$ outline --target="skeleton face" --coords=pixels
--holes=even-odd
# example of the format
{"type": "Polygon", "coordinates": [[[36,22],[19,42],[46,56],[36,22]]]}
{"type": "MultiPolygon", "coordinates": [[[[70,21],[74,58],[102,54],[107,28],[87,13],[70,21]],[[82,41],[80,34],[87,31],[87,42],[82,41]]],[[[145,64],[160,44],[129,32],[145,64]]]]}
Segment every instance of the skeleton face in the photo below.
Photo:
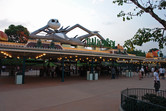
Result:
{"type": "Polygon", "coordinates": [[[48,26],[53,29],[56,30],[60,27],[60,23],[59,23],[58,19],[50,19],[48,23],[48,26]]]}

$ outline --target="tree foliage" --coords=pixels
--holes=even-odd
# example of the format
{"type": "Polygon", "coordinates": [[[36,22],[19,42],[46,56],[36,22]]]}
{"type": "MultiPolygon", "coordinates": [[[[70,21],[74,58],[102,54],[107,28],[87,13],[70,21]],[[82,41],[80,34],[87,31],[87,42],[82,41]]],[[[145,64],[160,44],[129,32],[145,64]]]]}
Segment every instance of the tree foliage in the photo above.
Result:
{"type": "Polygon", "coordinates": [[[141,56],[145,57],[146,55],[146,53],[141,50],[134,50],[132,51],[127,51],[127,53],[131,54],[135,54],[137,56],[141,56]]]}
{"type": "Polygon", "coordinates": [[[128,48],[127,49],[127,51],[133,51],[135,48],[133,42],[130,40],[126,40],[123,46],[124,47],[128,48]]]}
{"type": "Polygon", "coordinates": [[[16,25],[11,25],[7,28],[9,29],[5,29],[5,32],[8,36],[8,41],[11,42],[26,43],[28,39],[29,35],[29,31],[27,30],[28,29],[21,25],[14,26],[16,25]]]}
{"type": "MultiPolygon", "coordinates": [[[[158,11],[162,11],[166,10],[166,0],[114,0],[113,3],[115,3],[119,5],[119,6],[123,6],[125,4],[133,4],[135,5],[135,9],[134,7],[133,11],[129,12],[125,13],[127,12],[122,11],[116,16],[118,17],[122,17],[123,19],[123,21],[128,20],[134,19],[132,18],[135,16],[140,16],[145,13],[147,13],[151,15],[157,22],[163,26],[159,28],[157,27],[152,29],[148,28],[138,29],[137,33],[134,36],[134,37],[129,40],[125,41],[125,45],[124,46],[129,48],[132,45],[130,44],[126,44],[132,42],[134,46],[135,45],[141,46],[144,43],[151,41],[158,42],[159,44],[159,48],[164,48],[164,45],[166,45],[166,35],[164,33],[166,29],[166,20],[163,19],[162,16],[158,16],[160,15],[156,13],[156,9],[158,11]]],[[[166,17],[166,15],[163,16],[166,17]]]]}

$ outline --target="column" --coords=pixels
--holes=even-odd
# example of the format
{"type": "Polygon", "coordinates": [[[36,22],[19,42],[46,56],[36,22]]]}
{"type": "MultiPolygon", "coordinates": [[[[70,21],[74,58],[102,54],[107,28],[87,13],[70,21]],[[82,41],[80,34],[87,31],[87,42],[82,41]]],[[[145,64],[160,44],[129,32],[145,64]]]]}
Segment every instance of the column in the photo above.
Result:
{"type": "Polygon", "coordinates": [[[91,73],[93,73],[93,69],[94,59],[92,57],[91,68],[91,73]]]}
{"type": "Polygon", "coordinates": [[[62,59],[62,77],[61,82],[64,82],[64,56],[62,59]]]}
{"type": "Polygon", "coordinates": [[[25,78],[25,64],[26,58],[27,57],[23,56],[23,61],[22,74],[22,84],[26,83],[25,82],[24,80],[25,78]]]}

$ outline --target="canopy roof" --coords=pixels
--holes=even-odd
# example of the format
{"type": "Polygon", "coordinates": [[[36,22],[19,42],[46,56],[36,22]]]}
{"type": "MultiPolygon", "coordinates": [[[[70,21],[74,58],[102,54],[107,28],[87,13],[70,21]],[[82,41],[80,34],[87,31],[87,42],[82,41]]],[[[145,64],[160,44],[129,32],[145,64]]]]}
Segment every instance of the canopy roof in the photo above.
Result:
{"type": "Polygon", "coordinates": [[[13,58],[20,57],[24,57],[22,56],[29,58],[52,58],[57,57],[55,58],[61,57],[74,56],[78,56],[83,58],[84,57],[96,58],[100,57],[104,58],[121,59],[125,59],[142,61],[146,58],[144,57],[136,56],[132,56],[121,54],[112,54],[108,52],[104,51],[97,51],[81,49],[73,48],[68,48],[56,49],[50,48],[32,47],[26,47],[26,45],[25,44],[2,42],[0,42],[0,49],[1,53],[0,56],[2,59],[5,55],[6,56],[13,58]]]}

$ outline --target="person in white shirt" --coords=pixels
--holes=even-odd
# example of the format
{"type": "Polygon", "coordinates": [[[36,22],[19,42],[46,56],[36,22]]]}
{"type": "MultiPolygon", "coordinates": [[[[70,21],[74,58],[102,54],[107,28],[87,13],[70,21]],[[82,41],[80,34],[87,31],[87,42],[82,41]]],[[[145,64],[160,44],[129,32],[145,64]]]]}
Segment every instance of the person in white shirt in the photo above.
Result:
{"type": "Polygon", "coordinates": [[[141,70],[142,76],[143,79],[144,70],[144,67],[142,66],[140,70],[141,70]]]}
{"type": "Polygon", "coordinates": [[[158,68],[155,68],[154,73],[154,87],[156,92],[158,92],[160,87],[160,82],[159,73],[157,72],[159,72],[158,68]]]}
{"type": "Polygon", "coordinates": [[[165,79],[165,68],[163,66],[162,71],[162,79],[165,79]]]}
{"type": "Polygon", "coordinates": [[[160,67],[159,70],[159,76],[162,76],[162,67],[160,67]]]}
{"type": "Polygon", "coordinates": [[[153,77],[154,69],[154,67],[151,68],[152,77],[153,77]]]}

